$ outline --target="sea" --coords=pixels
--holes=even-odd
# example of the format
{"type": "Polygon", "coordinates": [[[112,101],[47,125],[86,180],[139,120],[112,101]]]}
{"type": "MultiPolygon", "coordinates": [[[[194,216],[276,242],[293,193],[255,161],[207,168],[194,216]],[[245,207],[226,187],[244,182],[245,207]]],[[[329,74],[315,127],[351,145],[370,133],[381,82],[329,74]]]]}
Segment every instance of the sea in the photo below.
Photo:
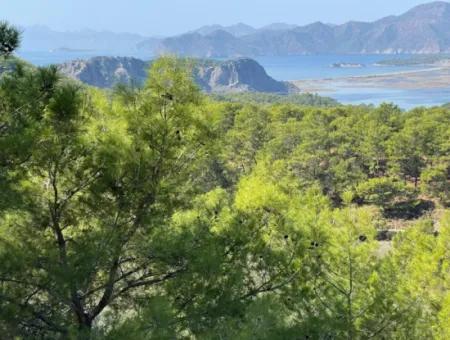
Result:
{"type": "MultiPolygon", "coordinates": [[[[378,66],[378,62],[388,59],[409,59],[411,55],[339,55],[329,54],[323,55],[316,55],[287,56],[279,57],[258,57],[254,58],[263,66],[271,77],[281,81],[298,80],[337,79],[345,77],[374,75],[379,74],[413,71],[425,68],[425,66],[378,66]],[[352,65],[360,64],[365,67],[330,67],[336,63],[352,65]]],[[[404,109],[409,109],[419,106],[427,107],[440,105],[450,102],[450,88],[430,88],[425,90],[378,88],[362,88],[358,86],[348,86],[342,87],[336,86],[333,91],[319,92],[320,95],[329,96],[344,104],[356,105],[361,104],[378,105],[384,102],[393,103],[404,109]]],[[[85,59],[100,55],[105,56],[130,56],[149,61],[153,57],[145,53],[134,52],[128,53],[89,51],[73,51],[59,50],[55,51],[29,52],[20,50],[18,55],[32,64],[39,66],[61,63],[76,59],[85,59]]]]}
{"type": "MultiPolygon", "coordinates": [[[[347,77],[354,77],[407,72],[426,69],[430,66],[379,66],[378,62],[394,59],[407,59],[414,58],[414,55],[401,54],[397,55],[313,55],[278,57],[263,57],[255,58],[266,70],[269,75],[278,80],[299,80],[336,79],[347,77]],[[360,64],[365,66],[358,68],[346,67],[338,68],[330,66],[335,63],[350,64],[360,64]]],[[[357,104],[379,105],[383,103],[393,103],[404,109],[410,109],[420,106],[430,107],[443,105],[450,102],[450,86],[446,88],[440,87],[424,89],[399,89],[372,87],[362,87],[358,85],[353,87],[347,83],[346,86],[337,86],[331,91],[319,92],[320,95],[329,96],[344,104],[359,105],[357,104]]]]}

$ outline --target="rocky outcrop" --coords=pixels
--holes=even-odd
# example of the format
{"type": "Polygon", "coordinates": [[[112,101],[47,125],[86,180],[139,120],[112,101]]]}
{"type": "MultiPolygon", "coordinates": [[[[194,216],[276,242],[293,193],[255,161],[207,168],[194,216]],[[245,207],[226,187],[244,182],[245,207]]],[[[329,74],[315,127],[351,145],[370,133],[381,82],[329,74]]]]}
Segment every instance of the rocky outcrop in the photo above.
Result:
{"type": "MultiPolygon", "coordinates": [[[[266,72],[262,66],[252,59],[244,58],[239,59],[220,62],[199,60],[193,74],[194,79],[202,90],[206,92],[226,93],[227,92],[261,92],[285,94],[299,91],[298,89],[290,83],[277,81],[270,77],[266,72]]],[[[97,57],[87,60],[77,60],[65,63],[59,66],[60,71],[64,74],[70,77],[96,87],[107,88],[119,83],[142,85],[147,76],[147,71],[151,63],[134,58],[118,57],[97,57]]]]}
{"type": "Polygon", "coordinates": [[[246,58],[239,58],[241,59],[232,60],[214,64],[215,65],[199,65],[195,72],[195,78],[197,83],[207,92],[255,92],[284,93],[295,92],[295,87],[289,83],[277,81],[270,77],[262,66],[252,59],[246,58]]]}
{"type": "Polygon", "coordinates": [[[111,87],[118,83],[132,83],[141,84],[146,78],[147,74],[147,70],[149,63],[135,58],[123,57],[95,57],[88,60],[76,60],[59,65],[59,70],[64,74],[72,78],[82,81],[83,83],[102,88],[106,88],[111,87]]]}

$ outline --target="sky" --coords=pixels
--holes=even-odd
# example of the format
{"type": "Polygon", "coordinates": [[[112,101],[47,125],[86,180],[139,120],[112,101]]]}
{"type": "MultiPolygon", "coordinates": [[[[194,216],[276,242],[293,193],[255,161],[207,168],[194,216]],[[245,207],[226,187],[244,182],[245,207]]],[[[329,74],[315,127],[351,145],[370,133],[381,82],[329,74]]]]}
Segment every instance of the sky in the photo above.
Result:
{"type": "Polygon", "coordinates": [[[319,21],[338,24],[351,20],[372,21],[388,15],[398,15],[427,0],[0,0],[0,20],[6,20],[16,25],[26,26],[35,25],[44,25],[59,31],[88,29],[136,33],[148,36],[167,36],[182,33],[204,25],[217,24],[228,25],[241,22],[257,27],[276,22],[282,22],[301,25],[319,21]]]}

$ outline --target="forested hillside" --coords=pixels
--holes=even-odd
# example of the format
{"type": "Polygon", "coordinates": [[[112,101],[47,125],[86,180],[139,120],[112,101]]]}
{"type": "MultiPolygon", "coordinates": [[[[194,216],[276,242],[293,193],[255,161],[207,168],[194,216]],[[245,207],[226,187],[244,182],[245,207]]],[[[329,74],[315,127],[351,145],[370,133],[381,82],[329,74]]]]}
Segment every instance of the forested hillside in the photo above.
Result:
{"type": "MultiPolygon", "coordinates": [[[[376,108],[348,106],[317,107],[283,103],[231,102],[217,100],[200,93],[183,61],[164,57],[154,62],[143,88],[118,87],[114,92],[90,88],[62,77],[55,67],[30,69],[15,61],[0,77],[0,335],[6,339],[406,339],[448,339],[450,335],[450,108],[419,108],[406,112],[388,103],[376,108]]],[[[0,26],[0,58],[8,58],[18,43],[18,37],[7,24],[0,26]]]]}

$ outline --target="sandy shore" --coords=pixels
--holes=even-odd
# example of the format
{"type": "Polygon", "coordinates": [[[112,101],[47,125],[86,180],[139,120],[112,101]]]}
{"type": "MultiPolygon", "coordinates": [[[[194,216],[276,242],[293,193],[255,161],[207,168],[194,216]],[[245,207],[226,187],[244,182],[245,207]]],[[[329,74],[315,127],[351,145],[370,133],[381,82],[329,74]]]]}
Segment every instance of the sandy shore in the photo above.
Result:
{"type": "Polygon", "coordinates": [[[356,76],[330,79],[300,80],[292,81],[301,91],[322,93],[323,92],[333,92],[343,88],[379,88],[405,90],[412,90],[450,88],[450,66],[434,67],[426,69],[369,75],[363,76],[356,76]]]}

